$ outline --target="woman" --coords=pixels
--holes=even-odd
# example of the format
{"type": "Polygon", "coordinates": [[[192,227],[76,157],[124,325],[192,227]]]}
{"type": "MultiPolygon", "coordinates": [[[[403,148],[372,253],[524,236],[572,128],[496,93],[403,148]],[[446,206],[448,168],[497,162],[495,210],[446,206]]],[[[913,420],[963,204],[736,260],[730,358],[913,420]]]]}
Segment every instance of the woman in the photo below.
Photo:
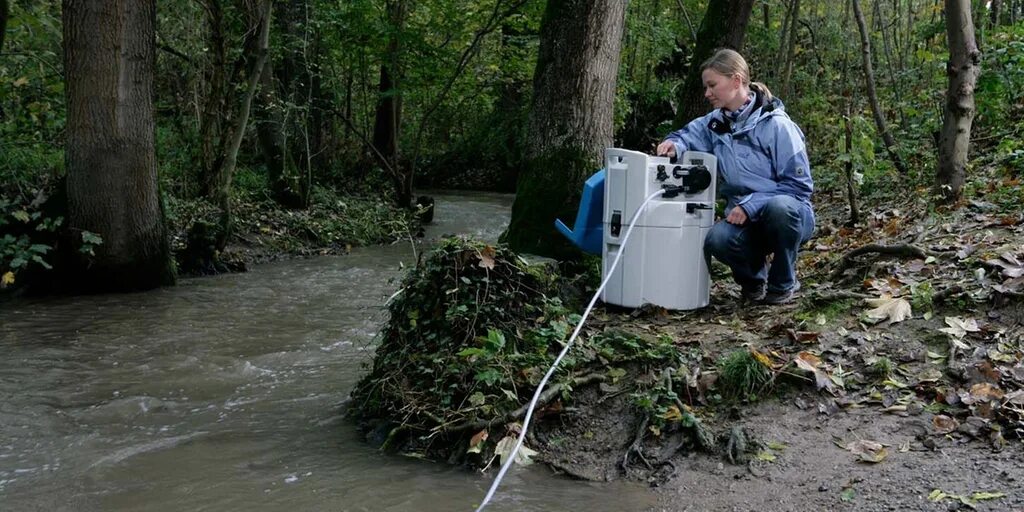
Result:
{"type": "Polygon", "coordinates": [[[657,155],[676,157],[689,150],[713,153],[718,159],[719,190],[726,200],[726,218],[713,226],[704,242],[705,256],[709,264],[713,256],[728,265],[746,300],[777,304],[788,303],[799,286],[795,273],[795,264],[799,246],[811,237],[815,220],[810,200],[813,185],[802,131],[786,114],[782,103],[761,83],[751,83],[749,67],[743,57],[733,50],[722,49],[701,65],[706,97],[715,110],[672,133],[657,147],[657,155]],[[769,265],[768,254],[774,254],[769,265]]]}

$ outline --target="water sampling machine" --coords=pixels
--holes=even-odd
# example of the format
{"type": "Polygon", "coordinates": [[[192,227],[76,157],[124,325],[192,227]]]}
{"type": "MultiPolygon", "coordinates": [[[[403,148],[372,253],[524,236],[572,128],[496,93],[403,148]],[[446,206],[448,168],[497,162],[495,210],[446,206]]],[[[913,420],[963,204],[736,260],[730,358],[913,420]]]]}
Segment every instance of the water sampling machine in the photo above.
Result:
{"type": "Polygon", "coordinates": [[[602,256],[602,279],[608,281],[600,297],[605,303],[628,307],[638,307],[647,303],[673,310],[686,310],[704,307],[709,303],[710,278],[703,254],[703,242],[714,221],[717,160],[712,154],[686,151],[677,161],[624,149],[610,148],[605,150],[605,167],[587,180],[573,229],[556,220],[556,228],[584,251],[602,256]],[[633,232],[624,246],[623,241],[631,220],[641,207],[633,232]],[[609,277],[609,271],[615,258],[621,252],[621,261],[609,277]],[[644,204],[657,191],[664,192],[644,204]]]}

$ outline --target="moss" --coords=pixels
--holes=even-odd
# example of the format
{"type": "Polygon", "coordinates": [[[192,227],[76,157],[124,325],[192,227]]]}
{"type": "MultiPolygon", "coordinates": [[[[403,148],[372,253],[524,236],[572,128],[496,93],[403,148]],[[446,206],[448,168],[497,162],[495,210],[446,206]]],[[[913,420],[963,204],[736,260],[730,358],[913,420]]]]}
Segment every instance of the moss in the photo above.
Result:
{"type": "Polygon", "coordinates": [[[519,179],[509,227],[502,239],[512,250],[561,259],[577,259],[582,253],[554,228],[555,219],[560,218],[569,224],[575,217],[585,180],[601,166],[597,160],[583,151],[576,149],[561,148],[552,150],[528,161],[519,179]]]}

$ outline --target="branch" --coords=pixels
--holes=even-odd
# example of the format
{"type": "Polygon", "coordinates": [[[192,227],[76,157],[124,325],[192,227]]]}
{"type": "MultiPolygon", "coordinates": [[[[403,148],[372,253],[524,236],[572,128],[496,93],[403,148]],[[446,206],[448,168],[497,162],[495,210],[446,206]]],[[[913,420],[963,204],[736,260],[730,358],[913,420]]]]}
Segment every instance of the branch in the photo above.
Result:
{"type": "MultiPolygon", "coordinates": [[[[517,409],[489,420],[482,420],[468,421],[450,428],[440,428],[446,433],[454,433],[469,430],[478,430],[504,424],[521,419],[526,415],[529,403],[517,409]]],[[[537,402],[537,408],[545,405],[560,393],[567,384],[573,387],[607,380],[607,376],[600,373],[595,373],[575,378],[569,383],[559,383],[552,386],[542,393],[537,402]]]]}
{"type": "Polygon", "coordinates": [[[422,116],[417,131],[416,140],[410,166],[410,175],[415,174],[420,149],[422,136],[427,122],[430,117],[440,106],[443,100],[447,96],[455,82],[468,65],[484,37],[494,31],[498,26],[498,21],[503,20],[516,12],[522,6],[529,0],[515,0],[510,7],[503,12],[499,11],[503,0],[498,0],[489,18],[482,28],[478,30],[470,44],[463,52],[455,69],[431,105],[422,116]]]}
{"type": "Polygon", "coordinates": [[[679,8],[682,12],[684,16],[686,22],[691,32],[692,40],[695,44],[697,40],[697,33],[692,22],[688,13],[682,1],[683,0],[676,0],[679,8]]]}
{"type": "Polygon", "coordinates": [[[157,48],[169,54],[177,57],[183,60],[190,65],[194,65],[194,61],[187,55],[179,51],[168,45],[162,43],[158,43],[157,48]]]}
{"type": "Polygon", "coordinates": [[[337,108],[333,108],[329,111],[344,121],[348,128],[360,138],[363,142],[373,153],[377,158],[385,167],[388,172],[394,176],[397,176],[397,170],[393,168],[390,162],[368,138],[365,134],[361,132],[345,114],[337,110],[337,108]]]}
{"type": "Polygon", "coordinates": [[[876,253],[893,255],[911,258],[919,258],[924,259],[928,256],[921,248],[907,244],[890,246],[875,244],[869,244],[853,250],[844,255],[830,278],[833,281],[838,280],[846,270],[854,264],[854,258],[860,255],[870,253],[876,253]]]}

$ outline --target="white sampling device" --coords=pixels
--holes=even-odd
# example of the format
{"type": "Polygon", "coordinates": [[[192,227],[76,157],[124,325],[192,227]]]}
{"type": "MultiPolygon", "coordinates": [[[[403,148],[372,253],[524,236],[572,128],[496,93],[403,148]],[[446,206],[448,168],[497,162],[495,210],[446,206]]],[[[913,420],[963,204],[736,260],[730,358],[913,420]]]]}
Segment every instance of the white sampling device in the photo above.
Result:
{"type": "Polygon", "coordinates": [[[602,279],[608,278],[608,272],[617,254],[623,250],[622,260],[611,276],[601,296],[605,303],[627,307],[638,307],[648,303],[672,310],[686,310],[704,307],[709,303],[710,278],[703,251],[703,240],[714,223],[717,162],[712,154],[687,151],[674,164],[668,157],[655,157],[639,152],[609,147],[605,152],[605,181],[603,217],[602,279]],[[635,231],[624,249],[621,242],[630,221],[645,199],[658,190],[665,190],[665,194],[649,201],[636,220],[635,231]]]}

